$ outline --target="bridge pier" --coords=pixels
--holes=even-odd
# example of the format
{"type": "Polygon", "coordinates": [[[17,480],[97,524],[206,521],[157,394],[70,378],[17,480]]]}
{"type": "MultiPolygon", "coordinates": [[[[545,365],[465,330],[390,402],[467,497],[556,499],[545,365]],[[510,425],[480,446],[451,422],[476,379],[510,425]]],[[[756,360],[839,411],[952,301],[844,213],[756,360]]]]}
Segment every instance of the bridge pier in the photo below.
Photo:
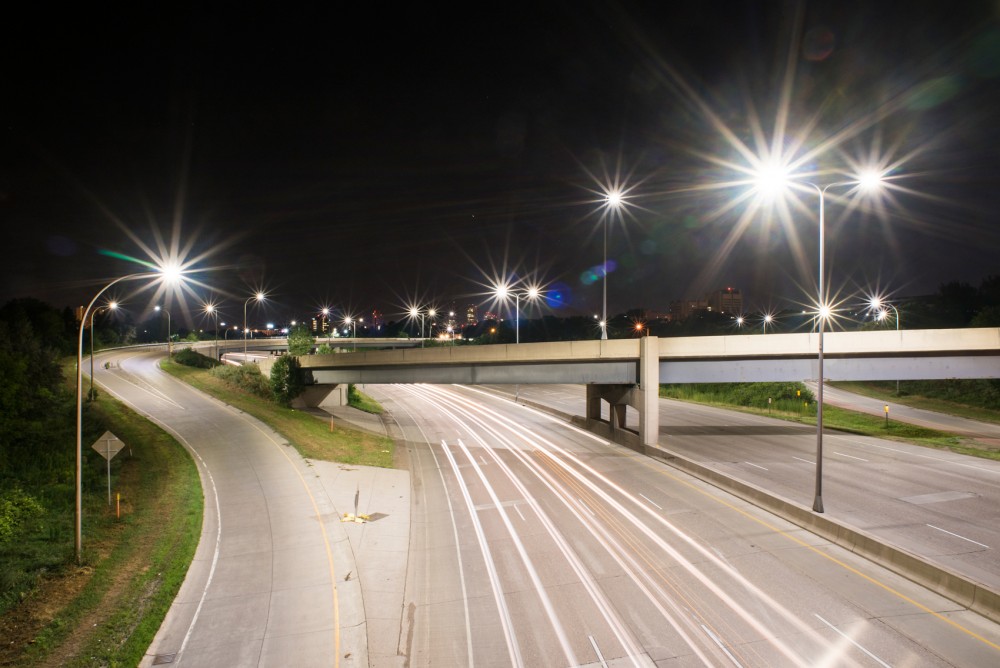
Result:
{"type": "Polygon", "coordinates": [[[659,377],[659,363],[657,337],[643,337],[640,341],[638,378],[639,384],[586,384],[586,425],[589,429],[625,446],[640,450],[649,445],[657,445],[659,436],[659,410],[658,399],[659,377]],[[626,413],[629,406],[637,410],[639,415],[639,427],[637,431],[626,426],[626,413]],[[609,420],[602,419],[602,400],[609,403],[609,420]]]}
{"type": "Polygon", "coordinates": [[[304,392],[292,400],[291,404],[293,408],[306,408],[344,406],[348,405],[348,383],[338,384],[318,384],[306,386],[304,392]]]}

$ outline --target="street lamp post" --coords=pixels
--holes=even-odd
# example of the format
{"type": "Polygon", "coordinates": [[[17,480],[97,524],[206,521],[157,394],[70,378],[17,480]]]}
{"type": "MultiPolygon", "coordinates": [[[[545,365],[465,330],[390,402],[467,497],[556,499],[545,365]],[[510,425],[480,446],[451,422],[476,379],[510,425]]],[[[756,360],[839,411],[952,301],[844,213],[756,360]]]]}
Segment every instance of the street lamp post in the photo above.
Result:
{"type": "Polygon", "coordinates": [[[117,302],[113,301],[106,306],[97,308],[91,316],[90,321],[90,385],[89,400],[94,401],[94,320],[101,311],[115,310],[117,307],[117,302]]]}
{"type": "Polygon", "coordinates": [[[218,359],[218,310],[212,303],[205,305],[205,312],[214,317],[214,337],[215,341],[214,345],[215,351],[215,358],[218,359]]]}
{"type": "Polygon", "coordinates": [[[245,301],[244,312],[243,330],[244,346],[244,351],[243,363],[246,364],[247,358],[247,308],[250,302],[255,300],[259,303],[265,299],[265,295],[262,291],[258,291],[257,293],[249,298],[245,301]]]}
{"type": "MultiPolygon", "coordinates": [[[[895,326],[897,333],[900,328],[900,318],[898,310],[893,304],[885,301],[879,297],[874,297],[869,301],[870,308],[876,312],[876,316],[879,321],[884,320],[887,315],[887,308],[892,308],[895,315],[895,326]]],[[[897,378],[896,383],[896,392],[898,397],[900,390],[900,382],[897,378]]]]}
{"type": "Polygon", "coordinates": [[[538,287],[532,286],[522,292],[512,289],[506,285],[497,286],[496,293],[497,297],[502,300],[509,296],[515,297],[515,343],[519,345],[519,300],[522,295],[530,300],[535,300],[542,294],[538,287]]]}
{"type": "Polygon", "coordinates": [[[158,305],[154,307],[155,311],[159,312],[161,311],[166,314],[168,322],[168,360],[172,358],[171,326],[171,318],[169,312],[170,311],[158,305]]]}
{"type": "Polygon", "coordinates": [[[86,322],[92,308],[103,293],[120,282],[167,276],[166,271],[131,274],[114,280],[99,291],[85,309],[78,334],[78,345],[76,389],[76,436],[75,525],[75,555],[77,563],[80,563],[82,555],[82,462],[83,458],[82,441],[82,368],[83,340],[86,322]]]}
{"type": "MultiPolygon", "coordinates": [[[[607,325],[608,321],[607,312],[607,291],[608,273],[607,258],[608,236],[608,220],[610,213],[607,210],[602,217],[603,227],[603,257],[602,272],[603,276],[602,301],[601,334],[601,339],[606,341],[607,337],[607,325]]],[[[612,191],[605,196],[605,206],[609,209],[618,209],[622,203],[622,194],[616,191],[612,191]]]]}
{"type": "Polygon", "coordinates": [[[827,302],[825,287],[825,198],[827,189],[848,186],[869,189],[882,182],[882,174],[871,171],[865,173],[855,180],[830,183],[822,188],[808,181],[798,181],[781,169],[768,168],[760,171],[756,176],[757,190],[772,193],[785,187],[793,182],[812,188],[818,195],[818,279],[817,332],[818,336],[817,363],[818,380],[817,407],[815,490],[813,508],[814,512],[824,513],[822,494],[823,456],[823,414],[824,392],[824,337],[825,321],[829,316],[830,307],[827,302]]]}

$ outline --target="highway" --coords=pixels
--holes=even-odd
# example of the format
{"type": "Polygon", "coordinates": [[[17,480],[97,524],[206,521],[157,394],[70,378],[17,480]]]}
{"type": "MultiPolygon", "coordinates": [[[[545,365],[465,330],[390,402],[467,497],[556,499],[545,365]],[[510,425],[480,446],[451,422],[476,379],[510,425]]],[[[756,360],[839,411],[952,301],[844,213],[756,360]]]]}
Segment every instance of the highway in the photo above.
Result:
{"type": "Polygon", "coordinates": [[[213,666],[465,665],[474,666],[772,665],[959,666],[996,665],[1000,659],[999,626],[917,585],[673,469],[534,410],[474,388],[415,385],[366,387],[391,411],[386,423],[409,467],[407,486],[383,484],[384,497],[401,500],[391,517],[360,526],[340,523],[356,485],[339,479],[361,469],[305,461],[275,433],[242,413],[208,398],[159,371],[156,352],[113,352],[100,356],[98,383],[174,433],[195,454],[206,495],[206,519],[195,563],[142,665],[213,666]],[[407,517],[406,531],[388,532],[389,520],[407,517]],[[391,548],[365,552],[365,544],[391,548]]]}
{"type": "MultiPolygon", "coordinates": [[[[827,431],[824,436],[824,476],[823,495],[826,515],[930,559],[995,589],[1000,589],[1000,462],[982,459],[885,440],[827,431]]],[[[660,444],[691,459],[809,507],[813,498],[816,445],[815,428],[760,416],[660,398],[660,444]]],[[[576,415],[583,413],[583,390],[578,386],[533,386],[519,386],[520,397],[545,404],[576,415]]],[[[493,386],[496,390],[510,393],[511,387],[493,386]]]]}
{"type": "Polygon", "coordinates": [[[999,627],[916,585],[667,466],[596,437],[539,412],[472,387],[399,385],[365,387],[392,413],[395,433],[405,442],[414,489],[403,645],[410,666],[449,665],[726,665],[749,666],[798,665],[991,665],[1000,660],[999,627]]]}

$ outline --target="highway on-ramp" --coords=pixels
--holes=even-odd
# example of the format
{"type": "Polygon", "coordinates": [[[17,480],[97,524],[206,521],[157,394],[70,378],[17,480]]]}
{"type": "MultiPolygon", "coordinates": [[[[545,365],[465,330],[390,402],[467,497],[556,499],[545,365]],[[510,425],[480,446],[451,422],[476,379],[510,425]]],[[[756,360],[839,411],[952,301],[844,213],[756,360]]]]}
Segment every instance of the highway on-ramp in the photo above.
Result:
{"type": "Polygon", "coordinates": [[[163,426],[189,447],[197,461],[205,494],[205,520],[197,553],[181,590],[146,657],[144,665],[219,666],[289,666],[336,665],[341,655],[364,648],[364,614],[352,582],[342,581],[354,564],[353,554],[329,494],[310,467],[278,434],[245,414],[197,392],[158,369],[160,353],[120,351],[100,355],[96,377],[102,387],[163,426]]]}

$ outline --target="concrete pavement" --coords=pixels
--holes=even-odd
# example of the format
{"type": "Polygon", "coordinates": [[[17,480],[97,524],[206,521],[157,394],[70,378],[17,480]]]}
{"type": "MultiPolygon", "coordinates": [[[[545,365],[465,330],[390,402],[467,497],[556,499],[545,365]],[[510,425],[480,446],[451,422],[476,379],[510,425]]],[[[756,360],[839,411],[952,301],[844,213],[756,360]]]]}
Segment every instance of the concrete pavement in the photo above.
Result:
{"type": "Polygon", "coordinates": [[[156,352],[108,352],[105,357],[116,362],[96,375],[102,387],[167,429],[190,450],[198,466],[206,499],[200,543],[181,588],[140,665],[226,666],[396,666],[409,529],[409,472],[309,461],[300,456],[281,436],[252,417],[195,391],[156,369],[156,352]],[[355,496],[359,512],[371,516],[365,525],[342,522],[344,513],[355,513],[355,496]]]}

